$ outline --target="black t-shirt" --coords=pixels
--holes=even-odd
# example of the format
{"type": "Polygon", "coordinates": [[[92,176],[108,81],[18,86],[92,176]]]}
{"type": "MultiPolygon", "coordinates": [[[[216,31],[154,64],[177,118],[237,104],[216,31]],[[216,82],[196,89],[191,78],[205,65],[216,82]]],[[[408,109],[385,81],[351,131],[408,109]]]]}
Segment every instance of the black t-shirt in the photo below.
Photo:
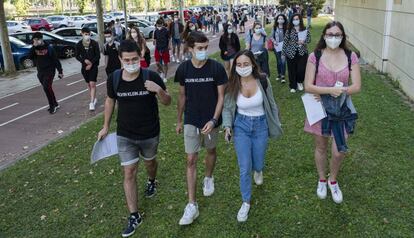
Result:
{"type": "MultiPolygon", "coordinates": [[[[156,94],[151,92],[147,91],[144,85],[143,73],[141,71],[137,79],[129,82],[122,80],[120,80],[116,95],[113,89],[113,74],[108,77],[107,84],[107,93],[110,98],[115,98],[118,102],[117,133],[117,135],[136,140],[140,140],[152,138],[158,136],[160,132],[159,115],[156,94]]],[[[166,91],[166,87],[159,75],[153,71],[149,71],[149,75],[148,80],[153,81],[166,91]]]]}
{"type": "MultiPolygon", "coordinates": [[[[179,82],[181,86],[185,86],[185,94],[186,98],[184,116],[184,124],[189,124],[197,127],[198,128],[203,128],[207,122],[211,120],[214,116],[215,111],[218,99],[218,91],[217,86],[226,84],[228,80],[226,72],[222,64],[212,59],[208,59],[204,66],[200,68],[195,68],[190,60],[183,62],[178,68],[175,75],[175,82],[179,82]]],[[[220,125],[222,121],[221,114],[217,124],[220,125]]]]}
{"type": "Polygon", "coordinates": [[[117,44],[119,47],[119,43],[115,42],[113,42],[112,45],[106,44],[105,45],[104,51],[104,55],[107,55],[109,59],[108,60],[108,65],[106,65],[106,69],[110,71],[113,71],[121,68],[121,63],[118,56],[118,51],[117,44]]]}
{"type": "Polygon", "coordinates": [[[168,30],[164,27],[162,27],[161,30],[156,29],[154,34],[154,38],[156,41],[156,48],[159,52],[160,51],[168,50],[169,40],[169,34],[168,30]]]}

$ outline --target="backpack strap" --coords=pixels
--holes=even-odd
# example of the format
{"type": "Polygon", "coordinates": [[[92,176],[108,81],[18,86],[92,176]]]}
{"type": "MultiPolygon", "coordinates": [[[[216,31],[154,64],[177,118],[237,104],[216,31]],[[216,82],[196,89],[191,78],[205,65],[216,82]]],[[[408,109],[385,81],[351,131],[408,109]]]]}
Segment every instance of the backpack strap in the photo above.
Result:
{"type": "Polygon", "coordinates": [[[148,79],[149,81],[149,70],[144,68],[141,68],[141,69],[143,76],[143,80],[144,84],[148,79]]]}
{"type": "Polygon", "coordinates": [[[352,60],[351,55],[352,57],[352,51],[348,50],[345,50],[345,53],[347,57],[348,61],[348,66],[349,72],[352,71],[352,60]]]}
{"type": "Polygon", "coordinates": [[[315,72],[315,78],[318,72],[319,65],[320,59],[322,55],[322,54],[321,50],[316,50],[314,53],[314,54],[316,58],[316,62],[315,67],[316,67],[315,72]]]}
{"type": "Polygon", "coordinates": [[[250,49],[251,51],[253,37],[252,30],[249,30],[250,40],[250,49]]]}
{"type": "Polygon", "coordinates": [[[122,73],[122,69],[119,69],[115,70],[112,74],[112,78],[113,90],[115,97],[116,100],[117,96],[117,92],[121,78],[122,73]]]}

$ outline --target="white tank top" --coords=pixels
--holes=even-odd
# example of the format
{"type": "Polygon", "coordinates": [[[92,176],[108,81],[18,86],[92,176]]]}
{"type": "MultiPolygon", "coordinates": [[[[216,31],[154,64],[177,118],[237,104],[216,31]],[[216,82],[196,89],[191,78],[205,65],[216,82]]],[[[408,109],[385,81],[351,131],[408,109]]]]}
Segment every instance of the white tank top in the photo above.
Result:
{"type": "Polygon", "coordinates": [[[265,114],[263,104],[263,96],[261,91],[258,87],[256,94],[251,97],[246,97],[241,93],[239,93],[237,100],[237,112],[240,114],[248,116],[261,116],[265,114]]]}

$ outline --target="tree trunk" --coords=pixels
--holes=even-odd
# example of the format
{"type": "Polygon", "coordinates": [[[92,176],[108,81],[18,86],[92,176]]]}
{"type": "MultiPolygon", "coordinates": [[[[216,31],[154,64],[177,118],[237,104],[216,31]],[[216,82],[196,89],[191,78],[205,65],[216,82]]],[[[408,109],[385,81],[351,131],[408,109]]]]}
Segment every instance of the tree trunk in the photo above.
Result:
{"type": "Polygon", "coordinates": [[[102,0],[96,0],[95,3],[96,3],[97,19],[97,28],[98,32],[97,33],[99,37],[99,43],[101,51],[103,51],[104,47],[104,28],[103,13],[102,0]]]}
{"type": "Polygon", "coordinates": [[[4,3],[3,0],[0,4],[0,41],[3,59],[4,65],[4,72],[10,73],[14,73],[16,72],[16,68],[14,62],[12,54],[11,47],[9,40],[8,33],[7,25],[5,15],[4,7],[4,3]]]}

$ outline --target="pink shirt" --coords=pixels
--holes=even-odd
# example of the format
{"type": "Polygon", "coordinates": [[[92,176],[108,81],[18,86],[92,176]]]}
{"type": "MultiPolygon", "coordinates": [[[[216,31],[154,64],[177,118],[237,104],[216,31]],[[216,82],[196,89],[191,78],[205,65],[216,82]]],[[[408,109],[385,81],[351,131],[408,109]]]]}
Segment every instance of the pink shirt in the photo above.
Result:
{"type": "MultiPolygon", "coordinates": [[[[345,87],[349,85],[349,81],[350,73],[348,68],[348,64],[342,69],[336,72],[334,72],[327,68],[320,59],[319,64],[318,74],[316,75],[315,84],[316,86],[327,87],[333,87],[337,81],[342,82],[345,87]]],[[[318,122],[310,126],[306,118],[305,120],[304,131],[313,134],[317,135],[322,136],[321,127],[321,121],[318,122]]],[[[358,64],[358,58],[356,54],[352,51],[351,58],[351,65],[358,64]]],[[[315,65],[316,65],[316,58],[313,52],[309,56],[308,61],[315,65]]]]}

